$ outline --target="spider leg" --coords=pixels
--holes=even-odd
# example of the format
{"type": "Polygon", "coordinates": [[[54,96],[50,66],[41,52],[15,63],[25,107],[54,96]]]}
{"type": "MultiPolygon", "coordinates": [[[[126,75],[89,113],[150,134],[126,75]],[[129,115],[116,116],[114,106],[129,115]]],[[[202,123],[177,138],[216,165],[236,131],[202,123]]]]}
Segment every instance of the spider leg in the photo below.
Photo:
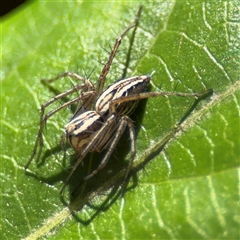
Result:
{"type": "Polygon", "coordinates": [[[103,145],[102,140],[106,141],[109,138],[105,138],[107,133],[109,132],[109,129],[112,129],[116,123],[116,115],[114,114],[112,114],[100,129],[96,133],[93,138],[80,154],[79,154],[76,156],[77,162],[76,162],[62,187],[60,191],[60,193],[62,193],[66,186],[66,185],[78,166],[89,152],[95,150],[97,151],[99,149],[99,145],[101,146],[103,145]]]}
{"type": "MultiPolygon", "coordinates": [[[[72,193],[72,195],[74,195],[82,184],[91,178],[96,174],[102,169],[105,167],[108,162],[108,161],[114,150],[119,141],[127,126],[128,126],[130,134],[131,148],[131,157],[130,162],[127,168],[127,170],[124,176],[124,180],[123,182],[125,183],[132,165],[134,159],[136,154],[136,148],[135,133],[135,129],[131,119],[127,116],[123,116],[119,121],[116,132],[113,136],[109,142],[110,143],[111,141],[111,143],[106,154],[102,160],[100,164],[97,169],[96,169],[90,174],[86,177],[84,179],[75,189],[72,193]]],[[[124,192],[124,185],[122,189],[124,192]]]]}
{"type": "Polygon", "coordinates": [[[133,46],[134,41],[136,34],[136,33],[139,23],[140,16],[141,16],[142,7],[141,5],[138,11],[137,17],[135,17],[139,20],[136,20],[136,23],[134,28],[133,31],[132,35],[130,39],[130,43],[127,55],[126,56],[126,61],[124,65],[125,65],[122,75],[122,79],[126,78],[127,72],[128,69],[131,61],[130,56],[131,58],[131,53],[133,46]]]}
{"type": "MultiPolygon", "coordinates": [[[[41,79],[41,81],[43,84],[48,86],[49,85],[57,80],[65,77],[69,77],[74,78],[84,83],[80,86],[82,86],[82,92],[86,92],[95,91],[95,88],[91,81],[87,78],[85,78],[75,73],[69,72],[65,72],[61,74],[60,74],[53,78],[49,79],[41,79]]],[[[83,106],[84,106],[84,110],[89,110],[95,100],[96,96],[96,94],[95,94],[85,102],[83,106]]],[[[80,104],[77,108],[78,109],[80,108],[80,104]]],[[[75,88],[75,86],[72,87],[75,88]]]]}
{"type": "MultiPolygon", "coordinates": [[[[131,147],[131,161],[129,165],[131,166],[136,153],[135,140],[135,131],[134,126],[131,119],[127,116],[123,116],[119,121],[119,125],[118,126],[115,134],[112,140],[111,141],[111,145],[110,145],[106,154],[102,160],[100,164],[97,169],[96,169],[90,174],[88,176],[84,178],[84,181],[86,181],[91,178],[98,172],[103,168],[105,167],[108,162],[108,161],[114,150],[120,139],[126,128],[126,126],[128,126],[130,131],[131,147]]],[[[128,170],[126,174],[127,176],[129,172],[129,167],[128,170]]]]}
{"type": "Polygon", "coordinates": [[[65,103],[59,107],[51,111],[45,115],[45,109],[51,104],[55,102],[63,97],[68,95],[82,88],[83,87],[82,83],[81,85],[76,85],[74,88],[67,91],[56,96],[41,106],[40,121],[39,128],[32,153],[28,161],[25,166],[25,169],[27,169],[35,156],[37,153],[36,162],[38,162],[39,161],[44,144],[43,143],[43,130],[46,123],[49,118],[57,112],[62,109],[82,99],[89,97],[93,92],[84,93],[76,98],[65,103]]]}
{"type": "Polygon", "coordinates": [[[130,101],[142,99],[155,97],[164,96],[171,96],[188,97],[192,97],[196,99],[196,100],[200,100],[205,98],[213,93],[213,91],[212,89],[208,89],[204,91],[199,93],[190,93],[172,92],[148,92],[142,93],[126,96],[120,97],[114,100],[110,103],[110,113],[116,111],[116,105],[119,104],[130,101]]]}
{"type": "Polygon", "coordinates": [[[142,6],[140,6],[136,17],[133,22],[131,22],[127,28],[124,31],[116,40],[114,45],[112,49],[109,57],[107,62],[104,66],[100,74],[97,88],[96,92],[98,96],[103,90],[106,79],[106,77],[109,71],[112,64],[113,60],[120,45],[123,38],[131,28],[132,28],[136,25],[138,25],[138,22],[141,14],[142,8],[142,6]]]}
{"type": "Polygon", "coordinates": [[[66,72],[62,73],[50,79],[41,79],[41,82],[44,84],[49,84],[54,82],[59,79],[66,77],[71,77],[76,79],[94,88],[94,87],[91,82],[90,82],[88,78],[85,78],[75,73],[69,72],[66,72]]]}

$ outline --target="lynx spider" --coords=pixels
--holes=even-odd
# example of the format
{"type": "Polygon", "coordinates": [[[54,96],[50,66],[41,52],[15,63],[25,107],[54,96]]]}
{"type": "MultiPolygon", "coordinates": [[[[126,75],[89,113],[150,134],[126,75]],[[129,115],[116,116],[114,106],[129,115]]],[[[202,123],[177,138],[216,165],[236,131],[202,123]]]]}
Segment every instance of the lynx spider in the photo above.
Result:
{"type": "Polygon", "coordinates": [[[97,169],[96,169],[82,180],[86,181],[95,175],[100,170],[105,167],[118,142],[126,128],[129,128],[131,147],[131,159],[125,177],[127,177],[136,153],[135,140],[135,129],[132,121],[129,115],[136,107],[140,99],[162,96],[173,96],[201,98],[206,92],[198,93],[162,92],[146,92],[151,79],[151,75],[142,75],[119,80],[113,83],[104,89],[106,78],[118,49],[123,38],[131,28],[137,28],[142,9],[140,6],[135,19],[116,40],[108,59],[102,70],[98,79],[98,86],[95,88],[91,81],[87,78],[82,77],[77,74],[70,72],[66,72],[48,80],[43,80],[48,84],[64,77],[72,77],[83,83],[76,85],[73,88],[54,97],[41,106],[40,120],[40,124],[33,151],[25,167],[26,170],[36,155],[36,161],[39,161],[43,147],[43,129],[48,119],[62,109],[75,103],[79,103],[77,109],[73,116],[65,127],[66,131],[64,136],[76,152],[76,161],[60,192],[62,193],[67,183],[78,166],[83,160],[88,153],[93,151],[102,152],[105,148],[107,150],[97,169]],[[77,91],[79,92],[79,96],[67,102],[55,109],[45,114],[45,109],[53,103],[66,96],[70,95],[77,91]]]}

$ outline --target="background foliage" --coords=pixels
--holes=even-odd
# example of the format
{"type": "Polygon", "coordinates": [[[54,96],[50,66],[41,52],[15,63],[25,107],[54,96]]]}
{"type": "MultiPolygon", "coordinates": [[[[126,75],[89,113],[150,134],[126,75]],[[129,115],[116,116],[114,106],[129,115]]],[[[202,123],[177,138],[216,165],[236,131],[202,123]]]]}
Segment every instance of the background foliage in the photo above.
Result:
{"type": "MultiPolygon", "coordinates": [[[[38,125],[38,107],[54,95],[54,91],[40,84],[40,78],[49,78],[67,70],[89,75],[93,71],[91,78],[95,83],[102,65],[98,62],[105,62],[108,54],[103,48],[107,50],[117,36],[134,17],[140,3],[136,2],[113,3],[105,2],[94,3],[86,1],[72,2],[52,2],[35,2],[23,6],[3,19],[1,44],[2,48],[1,119],[1,167],[2,239],[37,238],[62,239],[149,239],[160,238],[165,239],[202,238],[239,239],[239,85],[239,31],[240,9],[237,1],[207,1],[145,2],[140,26],[137,33],[128,75],[151,73],[155,69],[152,84],[152,91],[167,91],[198,92],[208,88],[214,88],[214,96],[201,102],[182,125],[182,131],[175,135],[159,155],[165,138],[192,104],[193,100],[173,97],[152,99],[140,105],[133,117],[137,130],[137,151],[136,166],[149,159],[143,169],[135,174],[130,184],[133,188],[125,193],[125,198],[120,198],[114,190],[102,191],[103,185],[108,177],[117,175],[117,170],[128,158],[128,138],[121,142],[106,169],[82,191],[76,199],[69,198],[71,190],[66,190],[62,199],[59,194],[62,182],[67,177],[70,155],[64,156],[59,145],[59,139],[64,125],[71,115],[71,110],[65,110],[50,120],[46,132],[45,150],[42,164],[32,163],[28,172],[24,171],[24,166],[31,152],[38,125]],[[99,190],[90,191],[97,181],[99,190]],[[75,210],[74,216],[69,212],[75,210]]],[[[126,36],[108,79],[109,83],[121,76],[129,41],[126,36]]],[[[77,182],[91,162],[96,165],[100,156],[94,155],[79,171],[74,178],[77,182]]],[[[68,80],[60,80],[54,86],[56,90],[63,91],[72,87],[68,80]]],[[[109,178],[106,183],[109,188],[109,181],[116,181],[109,178]]]]}

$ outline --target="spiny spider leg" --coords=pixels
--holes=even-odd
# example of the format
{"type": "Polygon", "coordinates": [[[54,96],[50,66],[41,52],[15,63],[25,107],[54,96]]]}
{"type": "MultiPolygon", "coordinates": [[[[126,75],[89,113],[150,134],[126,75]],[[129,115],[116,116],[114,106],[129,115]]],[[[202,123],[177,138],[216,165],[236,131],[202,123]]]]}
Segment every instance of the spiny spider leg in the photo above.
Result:
{"type": "Polygon", "coordinates": [[[98,96],[101,92],[102,92],[105,84],[106,78],[112,64],[112,62],[120,45],[123,38],[131,28],[132,28],[139,25],[138,24],[141,14],[142,10],[142,6],[140,6],[136,17],[133,22],[129,24],[129,25],[120,36],[116,39],[115,43],[111,52],[108,60],[101,72],[99,78],[97,89],[96,91],[98,96]]]}
{"type": "MultiPolygon", "coordinates": [[[[84,178],[84,181],[86,181],[96,174],[100,170],[106,165],[111,155],[123,133],[127,125],[129,127],[131,144],[131,160],[129,167],[131,167],[134,158],[136,153],[135,140],[135,130],[132,121],[128,116],[124,116],[118,121],[116,114],[112,114],[105,123],[102,127],[96,134],[91,141],[83,151],[82,153],[77,155],[77,161],[73,167],[64,184],[60,192],[61,194],[72,175],[76,169],[82,161],[92,148],[96,148],[94,150],[102,149],[102,144],[107,141],[106,147],[108,147],[107,152],[100,164],[98,168],[91,173],[91,174],[84,178]],[[103,139],[107,136],[107,139],[103,140],[103,139]],[[108,148],[109,143],[110,145],[108,148]],[[114,135],[113,133],[114,130],[114,135]]],[[[125,173],[128,174],[129,170],[125,173]]]]}
{"type": "MultiPolygon", "coordinates": [[[[131,152],[130,161],[126,170],[124,178],[124,183],[127,178],[130,170],[132,166],[132,164],[136,154],[136,146],[135,133],[135,129],[131,119],[127,116],[123,116],[119,121],[116,126],[115,134],[110,138],[111,142],[111,143],[104,157],[101,161],[98,167],[92,173],[85,177],[75,189],[72,193],[74,195],[82,184],[91,178],[96,174],[102,169],[105,167],[108,162],[110,158],[125,130],[128,125],[130,136],[131,148],[131,152]]],[[[67,182],[68,181],[66,181],[61,191],[61,193],[64,189],[67,182]]],[[[104,134],[105,136],[105,133],[101,133],[104,134]]],[[[78,164],[79,166],[79,163],[74,164],[78,164]]],[[[71,178],[67,179],[68,180],[71,178]]]]}
{"type": "MultiPolygon", "coordinates": [[[[59,107],[51,111],[45,115],[45,109],[51,104],[64,97],[77,91],[78,90],[82,89],[85,85],[86,84],[81,84],[75,86],[71,89],[54,97],[47,102],[41,106],[40,120],[38,133],[35,142],[34,146],[33,151],[28,161],[25,166],[25,169],[27,169],[35,156],[37,153],[36,162],[38,162],[39,161],[41,154],[43,146],[43,130],[47,120],[53,115],[60,110],[80,100],[88,97],[88,96],[85,92],[85,96],[81,95],[65,103],[59,107]],[[38,147],[39,145],[39,149],[38,151],[38,147]]],[[[89,92],[89,96],[90,95],[96,92],[89,92]]]]}
{"type": "MultiPolygon", "coordinates": [[[[49,79],[41,79],[41,81],[44,85],[48,85],[51,83],[55,82],[55,81],[65,77],[71,77],[76,79],[82,82],[83,82],[81,90],[82,92],[95,91],[95,88],[91,81],[87,78],[85,78],[75,73],[71,72],[65,72],[63,73],[58,75],[53,78],[49,79]]],[[[95,100],[96,96],[96,94],[94,94],[91,98],[87,99],[89,100],[83,103],[85,104],[82,106],[84,110],[90,110],[90,109],[92,105],[95,100]]],[[[78,109],[80,108],[81,102],[79,102],[79,104],[77,108],[78,109]]],[[[74,89],[74,86],[73,87],[74,89]]]]}
{"type": "MultiPolygon", "coordinates": [[[[76,157],[77,161],[74,166],[73,166],[71,171],[62,187],[60,191],[60,193],[62,193],[66,186],[66,185],[74,172],[78,166],[89,152],[93,149],[97,151],[98,149],[98,143],[102,144],[102,140],[106,135],[106,134],[109,130],[109,129],[111,130],[115,123],[117,119],[115,115],[112,115],[96,133],[93,138],[87,145],[83,150],[83,151],[78,154],[77,155],[76,157]]],[[[95,115],[98,115],[96,112],[95,115]]]]}
{"type": "Polygon", "coordinates": [[[133,46],[134,41],[136,34],[137,29],[139,25],[139,20],[141,15],[142,7],[141,5],[137,15],[137,20],[130,39],[130,42],[128,51],[126,55],[126,60],[125,65],[122,75],[121,79],[126,78],[127,72],[128,69],[130,64],[131,58],[131,53],[133,46]]]}
{"type": "Polygon", "coordinates": [[[49,84],[54,82],[59,79],[66,77],[71,77],[76,79],[79,80],[85,84],[86,84],[94,88],[93,84],[90,82],[88,78],[85,78],[75,73],[71,72],[67,72],[69,71],[62,73],[52,78],[48,79],[41,79],[41,82],[44,83],[49,84]]]}
{"type": "MultiPolygon", "coordinates": [[[[43,114],[42,118],[42,122],[46,123],[47,119],[48,119],[57,112],[62,109],[67,107],[68,106],[72,105],[74,103],[80,101],[78,100],[82,100],[86,98],[88,99],[90,97],[96,93],[92,91],[91,92],[83,93],[77,97],[63,104],[57,108],[51,111],[44,116],[44,112],[46,108],[47,107],[42,105],[44,109],[42,110],[43,114]]],[[[78,114],[78,109],[74,114],[73,119],[76,115],[77,112],[78,114]]]]}
{"type": "Polygon", "coordinates": [[[123,96],[118,98],[114,100],[110,103],[110,112],[112,113],[116,111],[115,109],[117,104],[121,104],[122,103],[141,99],[157,97],[162,96],[169,96],[188,97],[193,97],[196,99],[201,99],[206,97],[212,94],[213,90],[211,89],[206,89],[205,91],[198,93],[190,93],[172,92],[150,92],[140,93],[128,96],[123,96]]]}
{"type": "Polygon", "coordinates": [[[113,138],[106,154],[103,159],[102,159],[100,164],[96,170],[95,170],[90,174],[86,177],[85,176],[84,181],[86,181],[92,177],[100,170],[105,167],[110,157],[119,141],[125,130],[128,125],[128,127],[130,132],[131,148],[131,155],[130,159],[131,159],[128,167],[131,167],[133,161],[136,154],[135,134],[135,129],[131,119],[127,116],[123,116],[119,121],[119,123],[117,129],[113,138]]]}

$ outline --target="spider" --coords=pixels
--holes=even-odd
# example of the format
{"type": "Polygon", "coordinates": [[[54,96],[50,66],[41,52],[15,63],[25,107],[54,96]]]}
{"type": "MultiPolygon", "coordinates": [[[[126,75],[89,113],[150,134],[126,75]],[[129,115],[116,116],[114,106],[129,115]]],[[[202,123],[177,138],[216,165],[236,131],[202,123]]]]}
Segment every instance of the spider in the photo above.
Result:
{"type": "Polygon", "coordinates": [[[61,141],[62,142],[66,139],[76,152],[76,161],[60,192],[62,193],[67,183],[76,169],[88,153],[94,151],[101,152],[106,149],[106,152],[98,167],[82,180],[85,182],[105,167],[108,161],[126,128],[129,129],[131,148],[131,154],[129,166],[126,172],[125,178],[127,177],[136,153],[135,129],[132,121],[129,116],[137,106],[140,99],[162,96],[169,96],[192,97],[197,99],[211,92],[211,90],[207,90],[201,93],[160,92],[146,92],[151,80],[151,75],[142,75],[121,79],[114,82],[104,89],[106,78],[118,49],[123,38],[131,28],[137,28],[142,9],[140,6],[136,17],[116,40],[108,59],[101,72],[98,80],[98,84],[96,88],[88,78],[81,77],[77,74],[70,72],[66,72],[48,80],[42,80],[49,84],[63,77],[71,77],[76,79],[83,83],[75,86],[71,89],[58,95],[51,99],[41,106],[40,120],[40,124],[33,151],[31,156],[25,167],[26,170],[36,155],[36,161],[39,161],[43,147],[43,129],[48,119],[60,110],[75,103],[79,104],[77,109],[69,122],[65,127],[65,133],[61,141]],[[77,91],[79,93],[78,97],[72,99],[55,109],[45,114],[45,109],[51,104],[77,91]]]}

